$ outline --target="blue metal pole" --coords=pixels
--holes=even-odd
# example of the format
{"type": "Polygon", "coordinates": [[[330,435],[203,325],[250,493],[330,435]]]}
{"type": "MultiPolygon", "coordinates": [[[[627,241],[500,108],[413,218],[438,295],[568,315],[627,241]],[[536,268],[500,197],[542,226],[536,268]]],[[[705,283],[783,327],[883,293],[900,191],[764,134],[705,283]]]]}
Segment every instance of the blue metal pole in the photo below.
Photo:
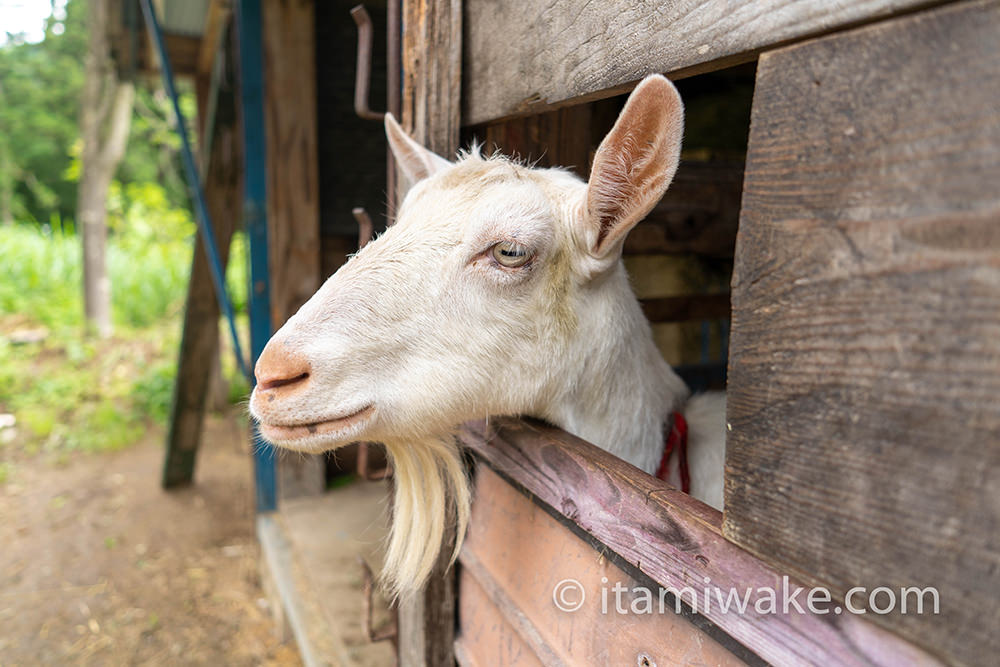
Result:
{"type": "Polygon", "coordinates": [[[164,42],[161,29],[151,0],[141,0],[142,9],[151,38],[159,55],[163,82],[171,100],[182,147],[181,155],[187,181],[191,192],[196,214],[196,218],[208,257],[211,277],[219,304],[227,319],[238,366],[243,374],[249,379],[250,375],[237,333],[232,305],[225,287],[225,281],[211,220],[206,204],[200,178],[194,161],[184,116],[180,109],[171,66],[164,42]]]}
{"type": "MultiPolygon", "coordinates": [[[[238,0],[236,7],[236,18],[239,59],[240,93],[244,139],[244,217],[250,256],[250,287],[248,291],[251,329],[251,353],[254,364],[272,334],[269,290],[268,235],[266,213],[266,176],[267,172],[265,136],[262,21],[261,0],[238,0]]],[[[274,450],[261,438],[256,424],[252,424],[252,436],[254,440],[257,512],[268,512],[277,508],[274,450]]]]}

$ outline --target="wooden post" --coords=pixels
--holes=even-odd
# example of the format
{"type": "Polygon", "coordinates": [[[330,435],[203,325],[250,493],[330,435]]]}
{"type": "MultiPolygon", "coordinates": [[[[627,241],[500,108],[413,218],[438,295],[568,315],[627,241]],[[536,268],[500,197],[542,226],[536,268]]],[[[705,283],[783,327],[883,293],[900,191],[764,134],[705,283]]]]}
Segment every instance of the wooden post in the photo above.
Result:
{"type": "MultiPolygon", "coordinates": [[[[162,485],[167,488],[191,484],[196,456],[200,444],[211,372],[219,353],[219,335],[218,328],[220,309],[211,279],[203,238],[199,233],[195,245],[184,316],[183,331],[168,436],[162,485]]],[[[223,269],[227,262],[232,235],[238,225],[242,194],[242,141],[235,108],[234,90],[228,89],[219,92],[213,138],[204,183],[206,202],[214,227],[216,243],[223,269]]],[[[207,88],[201,86],[199,98],[199,116],[204,116],[207,98],[207,88]]]]}
{"type": "MultiPolygon", "coordinates": [[[[459,147],[462,34],[462,4],[460,0],[403,0],[403,80],[402,123],[415,139],[440,155],[452,158],[459,147]]],[[[435,571],[422,592],[402,602],[399,609],[399,664],[405,667],[450,665],[454,663],[455,571],[445,571],[452,550],[445,545],[435,571]]]]}
{"type": "MultiPolygon", "coordinates": [[[[320,249],[314,20],[314,3],[310,0],[289,0],[284,2],[268,1],[263,3],[266,141],[267,145],[267,210],[272,324],[277,330],[320,286],[320,249]]],[[[281,458],[278,464],[278,494],[282,498],[322,493],[325,487],[324,458],[320,455],[298,455],[281,458]]]]}

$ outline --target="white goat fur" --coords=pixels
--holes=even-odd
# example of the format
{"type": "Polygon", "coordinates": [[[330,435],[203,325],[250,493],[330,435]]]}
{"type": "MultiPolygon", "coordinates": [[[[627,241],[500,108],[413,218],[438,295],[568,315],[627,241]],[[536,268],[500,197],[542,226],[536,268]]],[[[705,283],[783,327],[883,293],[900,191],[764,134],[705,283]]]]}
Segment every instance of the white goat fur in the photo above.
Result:
{"type": "Polygon", "coordinates": [[[714,393],[689,400],[687,387],[661,358],[619,257],[624,236],[661,198],[677,166],[683,119],[681,100],[666,78],[648,77],[634,92],[614,129],[598,151],[589,185],[561,169],[533,169],[502,157],[482,157],[475,148],[453,164],[417,145],[390,116],[385,121],[392,151],[415,184],[402,203],[396,224],[354,256],[278,331],[267,347],[309,361],[308,382],[276,397],[255,389],[250,408],[265,437],[282,447],[318,453],[359,440],[384,441],[393,467],[396,486],[393,523],[383,580],[395,595],[418,590],[434,566],[448,522],[456,524],[458,552],[469,515],[469,488],[454,435],[457,424],[492,415],[528,415],[541,418],[602,447],[649,473],[655,471],[664,450],[663,423],[672,410],[683,410],[690,426],[689,457],[694,495],[721,509],[724,438],[724,397],[714,393]],[[502,267],[490,254],[499,241],[514,241],[528,249],[533,258],[521,268],[502,267]]]}

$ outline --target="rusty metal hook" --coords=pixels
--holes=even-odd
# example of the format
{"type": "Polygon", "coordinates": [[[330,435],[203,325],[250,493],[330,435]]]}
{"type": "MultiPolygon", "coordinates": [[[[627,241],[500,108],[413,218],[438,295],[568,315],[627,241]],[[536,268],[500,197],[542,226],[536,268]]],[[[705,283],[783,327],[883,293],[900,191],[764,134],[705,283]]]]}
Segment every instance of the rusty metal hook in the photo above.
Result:
{"type": "Polygon", "coordinates": [[[389,622],[386,627],[376,630],[372,627],[372,616],[374,581],[373,574],[368,564],[359,554],[356,559],[361,568],[363,584],[361,620],[362,632],[370,643],[374,643],[388,640],[393,642],[395,647],[397,636],[397,623],[393,621],[389,622]]]}
{"type": "Polygon", "coordinates": [[[352,214],[356,220],[359,226],[358,241],[358,250],[362,249],[372,238],[374,230],[373,223],[365,208],[361,207],[356,207],[352,209],[352,214]]]}
{"type": "MultiPolygon", "coordinates": [[[[369,466],[369,447],[372,443],[358,442],[357,472],[365,481],[378,481],[387,478],[392,474],[388,466],[373,470],[369,466]]],[[[358,241],[358,250],[362,249],[372,238],[374,231],[373,223],[365,208],[361,207],[356,207],[351,211],[359,226],[358,241]]]]}
{"type": "Polygon", "coordinates": [[[372,55],[373,33],[371,18],[363,5],[359,4],[349,11],[357,26],[358,32],[358,41],[354,106],[356,114],[363,119],[370,120],[382,120],[386,114],[372,111],[369,106],[369,97],[372,55]]]}

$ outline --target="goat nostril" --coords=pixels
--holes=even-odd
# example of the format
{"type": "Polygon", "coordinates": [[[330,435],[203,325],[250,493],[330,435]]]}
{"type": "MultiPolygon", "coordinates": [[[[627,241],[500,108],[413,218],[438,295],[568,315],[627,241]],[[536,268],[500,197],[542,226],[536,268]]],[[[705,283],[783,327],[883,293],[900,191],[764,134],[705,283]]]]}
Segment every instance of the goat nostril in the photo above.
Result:
{"type": "Polygon", "coordinates": [[[262,390],[273,389],[298,383],[306,380],[309,376],[309,372],[305,372],[293,377],[273,379],[260,382],[258,386],[262,390]]]}
{"type": "Polygon", "coordinates": [[[312,369],[308,359],[301,354],[291,350],[287,344],[272,339],[265,348],[258,359],[255,369],[255,374],[257,381],[257,389],[261,391],[278,390],[283,387],[289,387],[293,390],[304,386],[309,379],[312,369]]]}

